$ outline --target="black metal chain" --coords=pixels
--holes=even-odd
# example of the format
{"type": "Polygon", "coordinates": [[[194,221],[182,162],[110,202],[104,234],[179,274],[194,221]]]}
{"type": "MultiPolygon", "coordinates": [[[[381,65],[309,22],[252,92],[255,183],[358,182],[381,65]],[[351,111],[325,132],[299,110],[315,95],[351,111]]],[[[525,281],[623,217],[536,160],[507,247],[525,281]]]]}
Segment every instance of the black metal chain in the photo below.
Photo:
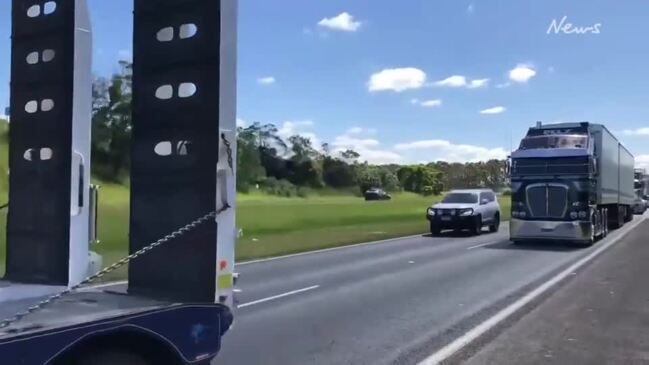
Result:
{"type": "MultiPolygon", "coordinates": [[[[130,255],[123,258],[115,263],[88,277],[76,284],[56,294],[52,295],[23,311],[17,313],[13,316],[0,321],[0,329],[6,328],[30,314],[42,309],[48,305],[77,290],[83,286],[89,284],[128,263],[134,259],[143,255],[155,248],[185,234],[211,219],[215,219],[221,213],[231,208],[230,203],[224,202],[222,207],[203,216],[186,225],[130,255]]],[[[225,134],[220,134],[227,151],[228,164],[231,170],[234,171],[231,143],[225,138],[225,134]]],[[[0,208],[8,207],[8,204],[0,208]]]]}
{"type": "Polygon", "coordinates": [[[221,133],[221,138],[226,148],[227,158],[228,165],[232,171],[233,173],[234,171],[233,153],[232,149],[231,144],[226,138],[225,133],[221,133]]]}

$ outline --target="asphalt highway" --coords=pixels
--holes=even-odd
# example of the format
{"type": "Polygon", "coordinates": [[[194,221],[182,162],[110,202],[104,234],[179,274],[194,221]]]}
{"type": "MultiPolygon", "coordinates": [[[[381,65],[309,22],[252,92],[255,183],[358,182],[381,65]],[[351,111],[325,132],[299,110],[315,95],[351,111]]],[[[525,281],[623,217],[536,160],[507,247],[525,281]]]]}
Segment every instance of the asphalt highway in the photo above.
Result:
{"type": "MultiPolygon", "coordinates": [[[[415,364],[456,343],[477,327],[490,320],[505,308],[514,305],[533,290],[547,283],[576,262],[584,261],[625,239],[624,235],[639,223],[637,219],[588,249],[557,243],[514,245],[508,241],[508,227],[505,222],[498,233],[483,232],[479,237],[449,233],[437,238],[423,235],[267,260],[238,264],[236,269],[240,274],[236,295],[238,303],[234,326],[223,339],[223,347],[213,364],[415,364]]],[[[465,348],[460,345],[460,351],[448,353],[456,356],[465,348]]]]}

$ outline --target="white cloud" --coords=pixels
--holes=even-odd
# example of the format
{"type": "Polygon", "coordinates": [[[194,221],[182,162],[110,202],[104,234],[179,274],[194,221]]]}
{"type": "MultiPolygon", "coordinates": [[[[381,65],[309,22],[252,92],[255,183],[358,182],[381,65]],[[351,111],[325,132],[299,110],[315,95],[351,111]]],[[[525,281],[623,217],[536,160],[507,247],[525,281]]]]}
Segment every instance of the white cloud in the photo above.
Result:
{"type": "Polygon", "coordinates": [[[435,82],[435,85],[441,86],[456,87],[462,87],[467,85],[467,80],[465,76],[459,75],[454,75],[442,80],[435,82]]]}
{"type": "Polygon", "coordinates": [[[415,105],[419,103],[419,99],[415,98],[411,98],[413,99],[410,99],[410,103],[414,105],[415,105]]]}
{"type": "Polygon", "coordinates": [[[512,85],[510,84],[512,83],[506,82],[498,84],[494,87],[499,88],[506,88],[512,85]]]}
{"type": "Polygon", "coordinates": [[[471,89],[484,87],[488,85],[489,79],[485,78],[486,79],[479,79],[471,80],[467,87],[471,89]]]}
{"type": "Polygon", "coordinates": [[[445,79],[437,81],[433,85],[437,86],[452,87],[457,88],[461,87],[465,87],[471,89],[479,88],[484,87],[488,85],[489,79],[487,78],[481,79],[477,79],[469,80],[466,76],[460,75],[453,75],[445,79]]]}
{"type": "Polygon", "coordinates": [[[391,90],[397,92],[399,92],[410,89],[417,89],[422,87],[426,80],[426,75],[422,70],[411,67],[405,68],[385,69],[377,73],[371,75],[368,85],[369,91],[380,91],[391,90]]]}
{"type": "Polygon", "coordinates": [[[261,77],[257,79],[258,84],[263,85],[270,85],[275,83],[276,81],[276,79],[272,76],[268,76],[264,77],[261,77]]]}
{"type": "Polygon", "coordinates": [[[629,129],[622,131],[622,134],[630,136],[649,136],[649,127],[643,127],[641,128],[635,129],[633,130],[629,129]]]}
{"type": "Polygon", "coordinates": [[[509,79],[515,82],[524,83],[536,75],[537,72],[535,70],[531,65],[519,64],[513,69],[509,71],[509,79]]]}
{"type": "Polygon", "coordinates": [[[287,142],[291,136],[298,135],[307,138],[311,141],[313,147],[317,150],[321,150],[321,141],[312,129],[315,123],[310,120],[304,120],[300,121],[284,121],[278,129],[277,135],[287,142]]]}
{"type": "Polygon", "coordinates": [[[381,144],[377,139],[371,138],[366,138],[363,136],[359,136],[359,134],[374,134],[376,131],[372,129],[365,129],[358,127],[353,127],[344,134],[336,137],[331,144],[333,152],[337,153],[342,152],[348,149],[351,149],[360,154],[360,161],[366,161],[373,164],[381,164],[398,163],[402,162],[402,157],[397,153],[388,149],[381,149],[381,144]]]}
{"type": "Polygon", "coordinates": [[[496,106],[491,108],[485,109],[480,111],[481,114],[498,114],[502,113],[506,111],[506,108],[502,106],[496,106]]]}
{"type": "Polygon", "coordinates": [[[430,100],[423,101],[419,104],[423,107],[429,107],[427,108],[434,107],[438,107],[442,105],[442,101],[439,99],[432,99],[430,100]]]}
{"type": "Polygon", "coordinates": [[[359,21],[355,21],[353,16],[346,12],[344,12],[332,18],[324,18],[318,22],[318,26],[325,27],[330,29],[335,30],[350,32],[355,32],[361,27],[362,23],[359,21]]]}
{"type": "Polygon", "coordinates": [[[428,161],[468,162],[486,161],[492,159],[503,159],[507,157],[508,153],[503,147],[491,148],[465,144],[455,144],[446,140],[434,139],[432,140],[423,140],[399,144],[395,145],[395,150],[408,154],[408,160],[417,161],[423,160],[428,161]]]}
{"type": "Polygon", "coordinates": [[[132,51],[127,49],[122,49],[118,51],[118,56],[119,60],[123,60],[130,61],[132,60],[132,51]]]}
{"type": "Polygon", "coordinates": [[[636,168],[640,168],[649,169],[649,154],[645,154],[643,155],[639,155],[635,156],[635,166],[636,168]]]}
{"type": "Polygon", "coordinates": [[[240,118],[237,118],[236,121],[236,126],[239,127],[245,127],[249,124],[246,121],[240,118]]]}

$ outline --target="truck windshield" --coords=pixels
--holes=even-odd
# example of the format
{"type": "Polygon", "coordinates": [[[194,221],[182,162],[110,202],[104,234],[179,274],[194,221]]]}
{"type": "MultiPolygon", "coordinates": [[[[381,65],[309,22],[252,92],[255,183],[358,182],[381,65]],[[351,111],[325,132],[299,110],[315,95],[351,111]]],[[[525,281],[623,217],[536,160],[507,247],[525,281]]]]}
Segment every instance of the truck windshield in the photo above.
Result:
{"type": "Polygon", "coordinates": [[[446,195],[442,201],[442,203],[477,203],[477,195],[472,193],[448,193],[450,194],[446,195]]]}
{"type": "Polygon", "coordinates": [[[546,136],[537,136],[524,138],[521,142],[520,149],[524,150],[527,149],[541,149],[564,148],[586,148],[588,143],[588,137],[583,135],[548,135],[546,136]]]}

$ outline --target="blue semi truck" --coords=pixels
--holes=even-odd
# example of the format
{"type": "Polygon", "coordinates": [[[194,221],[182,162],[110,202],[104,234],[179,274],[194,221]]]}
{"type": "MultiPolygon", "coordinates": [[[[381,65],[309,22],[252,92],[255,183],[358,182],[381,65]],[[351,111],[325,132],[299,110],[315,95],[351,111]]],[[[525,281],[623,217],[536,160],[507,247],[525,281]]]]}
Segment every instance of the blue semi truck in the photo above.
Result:
{"type": "Polygon", "coordinates": [[[86,0],[12,0],[11,113],[9,144],[9,201],[0,214],[7,214],[6,275],[0,279],[0,364],[108,365],[113,364],[208,364],[219,352],[222,337],[233,323],[236,147],[236,0],[134,0],[133,68],[132,72],[133,118],[131,146],[129,237],[124,237],[129,256],[101,270],[101,257],[93,251],[97,221],[97,190],[90,186],[91,157],[90,153],[92,97],[92,32],[86,0]],[[100,283],[112,272],[129,264],[126,283],[100,283]]]}
{"type": "Polygon", "coordinates": [[[510,167],[512,198],[510,229],[510,239],[516,243],[529,240],[560,240],[591,244],[608,233],[609,228],[617,228],[633,218],[632,206],[635,198],[634,189],[634,157],[603,125],[585,122],[579,123],[543,124],[539,122],[535,127],[530,128],[517,150],[511,153],[510,167]]]}

